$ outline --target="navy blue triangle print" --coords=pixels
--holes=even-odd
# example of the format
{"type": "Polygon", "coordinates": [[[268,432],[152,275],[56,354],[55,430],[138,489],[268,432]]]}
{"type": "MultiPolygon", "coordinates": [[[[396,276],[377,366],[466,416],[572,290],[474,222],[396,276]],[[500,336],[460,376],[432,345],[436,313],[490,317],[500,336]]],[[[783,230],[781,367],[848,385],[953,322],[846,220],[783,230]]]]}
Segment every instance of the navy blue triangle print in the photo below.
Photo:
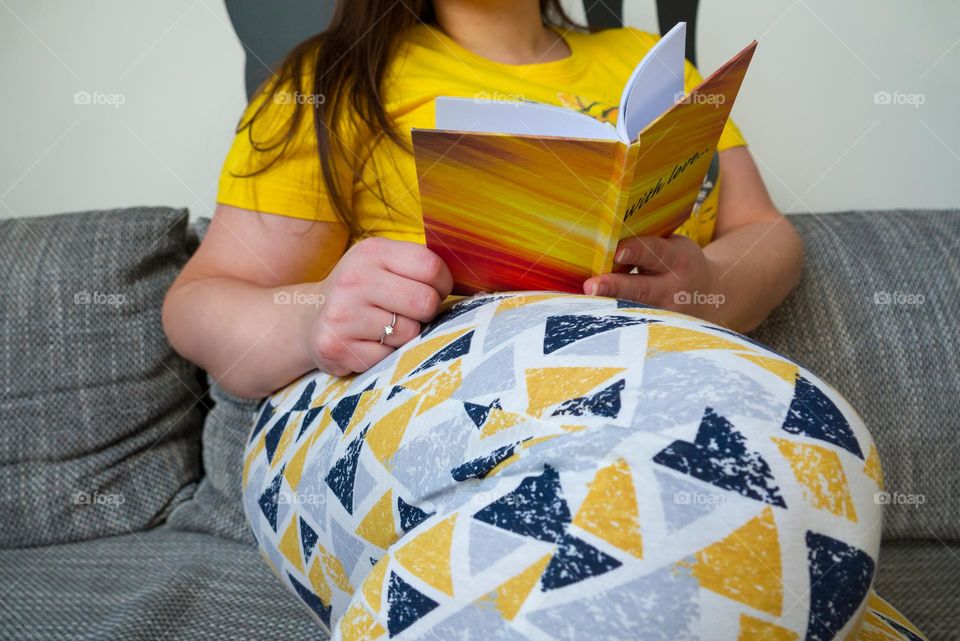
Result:
{"type": "Polygon", "coordinates": [[[864,455],[848,422],[843,414],[831,400],[817,387],[801,376],[797,376],[793,398],[781,429],[792,434],[797,434],[828,442],[846,450],[863,460],[864,455]]]}
{"type": "Polygon", "coordinates": [[[345,453],[332,467],[325,478],[325,482],[349,514],[353,514],[354,485],[359,461],[359,457],[369,424],[349,445],[345,453]]]}
{"type": "Polygon", "coordinates": [[[868,595],[875,568],[874,560],[865,552],[844,542],[809,530],[806,534],[810,583],[810,602],[808,626],[805,641],[828,641],[833,640],[855,613],[868,595]]]}
{"type": "Polygon", "coordinates": [[[606,554],[577,537],[567,534],[560,542],[558,548],[545,569],[541,579],[541,590],[545,592],[551,590],[561,588],[610,571],[619,567],[623,564],[616,559],[606,554]]]}
{"type": "Polygon", "coordinates": [[[677,440],[654,456],[652,460],[656,463],[724,489],[736,492],[746,497],[780,507],[786,507],[769,465],[759,453],[747,450],[745,437],[727,420],[709,408],[705,409],[694,443],[677,440]]]}
{"type": "Polygon", "coordinates": [[[622,299],[617,299],[617,308],[620,309],[657,309],[650,305],[645,304],[630,300],[622,299]]]}
{"type": "Polygon", "coordinates": [[[925,639],[919,636],[896,621],[885,615],[879,612],[874,612],[878,617],[882,619],[885,623],[898,632],[908,641],[926,641],[925,639]]]}
{"type": "Polygon", "coordinates": [[[276,406],[272,405],[268,400],[266,400],[260,413],[258,420],[250,437],[249,442],[252,443],[253,441],[262,430],[272,417],[276,410],[276,406]]]}
{"type": "Polygon", "coordinates": [[[547,317],[543,345],[543,354],[549,354],[575,342],[601,333],[628,326],[643,324],[649,322],[647,319],[621,316],[561,315],[547,317]]]}
{"type": "Polygon", "coordinates": [[[621,394],[625,388],[625,379],[621,379],[593,395],[571,399],[564,401],[550,416],[570,415],[579,416],[586,414],[611,418],[617,417],[621,408],[621,394]]]}
{"type": "Polygon", "coordinates": [[[469,353],[471,342],[476,331],[472,330],[447,345],[426,360],[414,370],[410,374],[411,376],[424,371],[440,363],[452,360],[465,355],[469,353]]]}
{"type": "Polygon", "coordinates": [[[292,411],[304,411],[310,408],[310,407],[316,387],[316,380],[312,380],[305,388],[298,400],[292,408],[292,411]]]}
{"type": "Polygon", "coordinates": [[[486,455],[477,458],[462,464],[452,469],[451,474],[454,479],[459,482],[463,482],[471,479],[483,479],[499,464],[514,454],[518,442],[498,448],[486,455]]]}
{"type": "Polygon", "coordinates": [[[368,392],[374,389],[376,384],[376,379],[363,390],[358,393],[343,397],[331,410],[331,416],[342,432],[345,432],[358,406],[360,399],[364,393],[368,392]]]}
{"type": "Polygon", "coordinates": [[[258,502],[261,511],[275,533],[277,529],[278,500],[282,482],[284,468],[281,468],[270,484],[259,497],[258,502]]]}
{"type": "Polygon", "coordinates": [[[389,609],[387,618],[389,636],[393,637],[401,633],[418,620],[436,608],[438,603],[415,589],[395,573],[391,571],[388,587],[387,600],[389,609]]]}
{"type": "Polygon", "coordinates": [[[758,342],[746,336],[729,329],[711,325],[701,325],[702,328],[712,332],[720,333],[746,342],[761,349],[764,352],[768,352],[777,356],[783,360],[797,365],[796,361],[773,350],[769,347],[758,342]]]}
{"type": "Polygon", "coordinates": [[[318,415],[322,412],[325,407],[325,405],[320,406],[320,407],[308,409],[302,421],[300,429],[295,440],[298,441],[308,429],[318,415]]]}
{"type": "Polygon", "coordinates": [[[431,516],[432,515],[413,505],[407,504],[401,497],[397,497],[397,504],[401,527],[404,533],[408,532],[431,516]]]}
{"type": "Polygon", "coordinates": [[[329,627],[331,623],[331,618],[332,606],[323,604],[321,599],[309,589],[301,583],[289,573],[287,573],[288,578],[295,591],[300,598],[321,620],[325,625],[329,627]]]}
{"type": "Polygon", "coordinates": [[[388,395],[387,400],[391,399],[397,394],[407,388],[401,385],[394,385],[388,395]]]}
{"type": "Polygon", "coordinates": [[[464,402],[464,409],[477,428],[481,428],[489,416],[490,410],[495,408],[503,410],[499,398],[493,401],[488,405],[479,404],[468,402],[464,402]]]}
{"type": "Polygon", "coordinates": [[[559,543],[566,534],[566,529],[571,520],[571,512],[563,495],[558,472],[552,467],[546,464],[542,473],[538,476],[526,477],[515,490],[503,496],[474,514],[475,519],[514,533],[546,542],[559,543]]]}
{"type": "Polygon", "coordinates": [[[285,413],[265,435],[265,450],[268,461],[272,463],[274,455],[284,432],[290,416],[290,412],[285,413]]]}
{"type": "Polygon", "coordinates": [[[420,334],[420,338],[425,337],[437,327],[455,318],[471,311],[485,305],[502,300],[507,296],[486,296],[478,298],[462,300],[439,314],[426,326],[422,330],[420,334]]]}
{"type": "Polygon", "coordinates": [[[318,540],[318,535],[306,522],[301,516],[299,521],[301,544],[301,548],[303,552],[305,562],[309,563],[311,557],[315,546],[318,540]]]}

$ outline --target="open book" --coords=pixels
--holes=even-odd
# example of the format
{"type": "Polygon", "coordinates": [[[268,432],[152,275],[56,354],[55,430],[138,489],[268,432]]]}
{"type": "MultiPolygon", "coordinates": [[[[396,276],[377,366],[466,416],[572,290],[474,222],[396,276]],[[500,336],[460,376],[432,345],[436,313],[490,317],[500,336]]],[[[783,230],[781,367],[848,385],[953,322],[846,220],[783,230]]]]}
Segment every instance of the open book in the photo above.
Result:
{"type": "Polygon", "coordinates": [[[571,109],[538,103],[441,97],[436,99],[436,129],[412,129],[412,136],[427,246],[443,258],[454,276],[454,294],[511,290],[554,290],[581,292],[585,278],[614,270],[614,253],[619,240],[633,235],[670,235],[690,214],[756,46],[755,40],[685,96],[683,91],[685,24],[680,23],[659,41],[638,64],[623,90],[616,127],[571,109]]]}

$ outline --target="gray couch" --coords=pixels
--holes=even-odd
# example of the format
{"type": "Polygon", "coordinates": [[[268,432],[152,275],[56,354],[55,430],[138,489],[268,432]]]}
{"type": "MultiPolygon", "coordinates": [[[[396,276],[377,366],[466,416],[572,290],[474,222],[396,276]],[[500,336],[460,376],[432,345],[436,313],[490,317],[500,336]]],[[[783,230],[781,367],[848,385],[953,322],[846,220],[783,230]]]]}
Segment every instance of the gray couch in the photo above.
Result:
{"type": "MultiPolygon", "coordinates": [[[[295,598],[283,590],[257,552],[243,519],[240,497],[241,449],[255,404],[231,397],[173,352],[163,337],[159,318],[163,295],[204,232],[206,220],[190,225],[185,209],[140,208],[0,221],[0,639],[316,639],[322,636],[295,598]]],[[[804,364],[840,389],[863,415],[880,445],[891,501],[886,513],[877,588],[934,639],[957,638],[960,622],[960,466],[958,399],[960,392],[960,211],[891,211],[798,216],[793,219],[807,242],[808,262],[802,285],[753,337],[804,364]]]]}

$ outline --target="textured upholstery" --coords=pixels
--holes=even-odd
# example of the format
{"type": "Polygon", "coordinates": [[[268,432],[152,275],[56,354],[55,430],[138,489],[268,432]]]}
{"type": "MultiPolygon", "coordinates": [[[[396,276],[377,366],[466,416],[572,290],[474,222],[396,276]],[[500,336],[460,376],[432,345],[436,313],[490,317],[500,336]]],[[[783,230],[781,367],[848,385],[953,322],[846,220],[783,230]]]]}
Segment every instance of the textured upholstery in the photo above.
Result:
{"type": "Polygon", "coordinates": [[[841,391],[864,418],[879,446],[888,492],[894,497],[885,512],[884,534],[886,538],[932,538],[960,540],[960,405],[960,333],[956,328],[960,312],[960,211],[889,211],[793,216],[792,220],[806,241],[807,259],[803,283],[755,334],[754,338],[804,365],[841,391]],[[926,503],[918,505],[910,500],[918,496],[926,503]]]}
{"type": "Polygon", "coordinates": [[[960,543],[931,540],[899,540],[886,542],[881,550],[876,587],[878,593],[897,608],[932,641],[957,639],[960,634],[960,567],[960,543]]]}
{"type": "Polygon", "coordinates": [[[0,638],[43,641],[66,640],[108,640],[222,641],[308,640],[319,641],[325,638],[302,605],[288,594],[253,547],[207,535],[160,529],[85,542],[20,550],[0,550],[0,638]]]}
{"type": "Polygon", "coordinates": [[[160,318],[163,296],[186,259],[187,211],[167,208],[136,208],[0,221],[0,372],[0,547],[52,544],[138,530],[159,522],[200,475],[199,432],[202,417],[196,402],[200,391],[195,368],[175,354],[163,335],[160,318]]]}

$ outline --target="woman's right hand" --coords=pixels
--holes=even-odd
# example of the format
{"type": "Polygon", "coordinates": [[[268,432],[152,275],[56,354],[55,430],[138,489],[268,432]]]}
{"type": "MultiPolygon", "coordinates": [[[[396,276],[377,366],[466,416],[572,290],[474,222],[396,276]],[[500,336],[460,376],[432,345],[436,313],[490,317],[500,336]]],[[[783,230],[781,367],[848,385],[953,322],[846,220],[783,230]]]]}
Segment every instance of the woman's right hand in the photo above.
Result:
{"type": "Polygon", "coordinates": [[[422,324],[434,319],[443,301],[452,291],[453,281],[449,269],[440,257],[425,246],[417,243],[380,238],[369,238],[360,241],[347,250],[327,277],[316,285],[322,301],[305,325],[306,348],[317,368],[327,373],[340,376],[365,371],[420,333],[422,324]],[[394,312],[396,316],[393,332],[380,341],[385,327],[391,323],[394,312]]]}

